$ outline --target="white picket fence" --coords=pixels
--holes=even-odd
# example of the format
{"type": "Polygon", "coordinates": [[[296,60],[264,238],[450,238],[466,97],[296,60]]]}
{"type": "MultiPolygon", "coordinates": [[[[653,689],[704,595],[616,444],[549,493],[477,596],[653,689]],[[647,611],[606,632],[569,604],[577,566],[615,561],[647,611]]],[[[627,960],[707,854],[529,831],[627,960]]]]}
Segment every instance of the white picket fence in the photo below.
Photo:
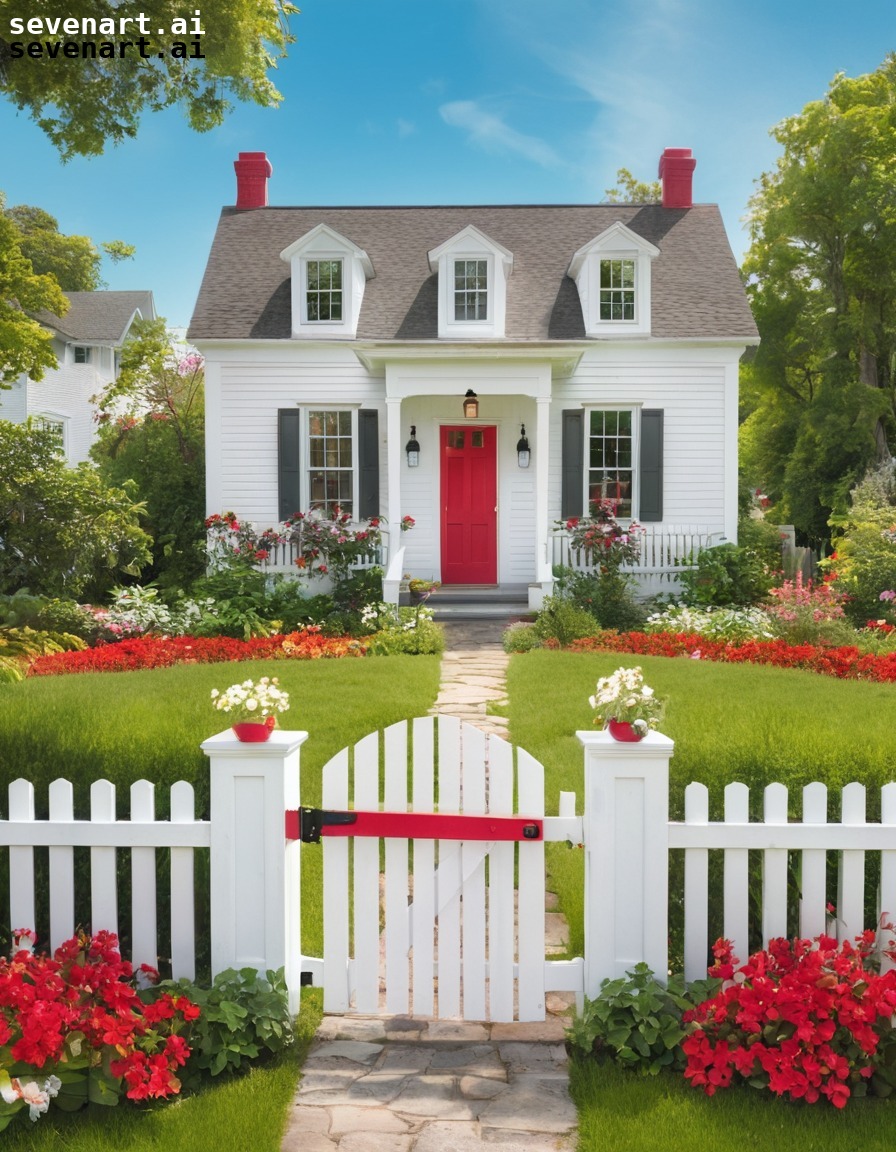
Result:
{"type": "MultiPolygon", "coordinates": [[[[639,555],[637,560],[624,566],[623,570],[635,578],[639,595],[644,597],[673,592],[679,573],[695,567],[698,552],[724,542],[724,534],[701,525],[686,525],[662,524],[643,526],[639,536],[639,555]]],[[[591,573],[595,570],[597,557],[589,550],[572,547],[570,533],[560,528],[552,534],[552,564],[583,573],[591,573]]]]}
{"type": "MultiPolygon", "coordinates": [[[[578,732],[584,751],[584,816],[574,817],[572,793],[561,793],[561,815],[544,819],[544,838],[584,844],[585,957],[570,961],[544,961],[544,844],[385,840],[384,904],[380,903],[380,841],[325,838],[322,846],[288,839],[286,813],[299,809],[300,749],[308,733],[276,730],[267,744],[240,744],[228,730],[202,744],[210,760],[210,818],[194,820],[192,788],[182,782],[171,787],[170,820],[154,820],[154,786],[141,780],[130,789],[130,820],[117,820],[115,788],[104,780],[91,786],[90,820],[74,820],[73,785],[61,779],[49,786],[49,820],[35,820],[35,789],[23,779],[9,785],[9,816],[0,822],[0,845],[9,848],[10,928],[35,927],[54,947],[75,930],[75,851],[90,849],[90,928],[118,931],[119,855],[130,854],[132,962],[156,963],[160,935],[170,940],[174,975],[192,977],[196,951],[195,853],[208,851],[211,968],[284,968],[294,1010],[304,971],[324,986],[328,1010],[424,1014],[482,1019],[541,1018],[548,989],[595,996],[602,983],[645,961],[658,975],[668,972],[670,854],[684,851],[683,889],[670,896],[684,907],[685,977],[704,975],[711,941],[725,934],[743,959],[752,940],[790,934],[788,887],[799,877],[799,934],[851,937],[867,926],[864,909],[875,907],[875,919],[896,920],[896,783],[882,789],[880,821],[867,820],[864,785],[852,783],[842,791],[840,820],[828,823],[828,791],[817,782],[802,790],[802,820],[792,820],[786,788],[776,783],[764,790],[762,821],[750,820],[749,792],[743,784],[727,785],[723,821],[710,821],[707,788],[697,783],[687,787],[683,822],[669,820],[669,765],[674,742],[654,732],[638,744],[616,744],[606,732],[578,732]],[[301,852],[325,852],[325,956],[317,959],[301,954],[301,852]],[[157,926],[158,865],[161,852],[170,853],[171,926],[157,926]],[[49,853],[49,925],[37,923],[35,852],[49,853]],[[836,916],[827,913],[830,868],[837,868],[836,916]],[[879,854],[875,892],[867,890],[870,855],[879,854]],[[514,870],[518,876],[518,913],[514,912],[514,870]],[[713,894],[714,877],[721,876],[721,900],[713,894]],[[710,853],[722,852],[721,870],[710,853]]],[[[529,754],[445,716],[400,723],[341,752],[325,769],[324,804],[341,809],[539,815],[544,811],[543,769],[529,754]]]]}

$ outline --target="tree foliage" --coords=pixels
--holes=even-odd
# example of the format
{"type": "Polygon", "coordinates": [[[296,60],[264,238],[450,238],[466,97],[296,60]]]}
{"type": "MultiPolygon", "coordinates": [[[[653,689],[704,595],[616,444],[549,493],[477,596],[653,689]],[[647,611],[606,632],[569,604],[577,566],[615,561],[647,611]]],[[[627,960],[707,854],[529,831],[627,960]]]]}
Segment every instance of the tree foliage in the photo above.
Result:
{"type": "MultiPolygon", "coordinates": [[[[6,20],[0,41],[0,89],[19,109],[28,113],[66,160],[76,155],[100,155],[108,142],[115,144],[137,135],[141,113],[178,105],[192,128],[203,132],[221,124],[234,99],[274,107],[282,98],[268,75],[293,38],[288,31],[288,18],[298,11],[288,0],[218,0],[201,14],[202,36],[195,35],[192,6],[185,7],[179,0],[68,0],[63,15],[74,21],[95,20],[97,30],[65,35],[55,23],[37,32],[13,30],[6,20]],[[105,56],[56,59],[46,47],[39,54],[29,55],[27,44],[50,45],[62,41],[77,44],[82,54],[86,42],[115,45],[105,56]],[[195,56],[194,41],[198,41],[203,58],[183,58],[195,56]]],[[[28,20],[56,20],[62,12],[55,0],[34,0],[27,8],[28,20]]]]}
{"type": "Polygon", "coordinates": [[[201,357],[194,354],[176,354],[163,320],[137,321],[122,352],[120,376],[97,399],[101,432],[91,453],[105,481],[118,487],[131,482],[143,507],[144,524],[153,539],[152,563],[144,578],[156,579],[162,586],[184,588],[204,570],[204,376],[201,357]]]}
{"type": "Polygon", "coordinates": [[[114,262],[131,257],[135,251],[134,247],[117,240],[101,244],[102,253],[89,237],[74,235],[65,235],[60,232],[57,219],[41,208],[27,205],[17,205],[6,210],[5,215],[19,229],[21,253],[31,262],[35,274],[54,276],[63,291],[94,291],[106,287],[99,271],[103,252],[114,262]]]}
{"type": "Polygon", "coordinates": [[[0,420],[0,593],[9,594],[26,587],[33,593],[76,598],[85,592],[94,596],[105,591],[122,571],[136,575],[148,560],[150,539],[138,524],[139,509],[126,489],[106,486],[93,466],[84,463],[73,469],[66,466],[53,433],[28,424],[22,425],[0,420]]]}
{"type": "Polygon", "coordinates": [[[616,175],[617,185],[613,188],[605,190],[606,201],[612,203],[660,203],[662,199],[662,185],[659,181],[645,182],[640,181],[626,168],[619,168],[616,175]]]}
{"type": "Polygon", "coordinates": [[[774,171],[762,175],[751,203],[751,246],[743,266],[762,343],[744,374],[745,423],[741,455],[751,480],[762,486],[774,502],[777,520],[793,522],[801,536],[815,542],[825,538],[832,509],[843,506],[849,490],[874,457],[886,458],[896,423],[893,370],[896,365],[896,197],[892,176],[896,155],[896,56],[890,55],[874,73],[852,79],[840,74],[832,81],[827,94],[771,130],[783,150],[774,171]]]}
{"type": "Polygon", "coordinates": [[[21,235],[13,221],[0,210],[0,387],[8,388],[23,372],[40,381],[46,369],[56,367],[56,357],[53,351],[51,334],[28,314],[45,309],[61,317],[68,310],[68,303],[53,275],[35,273],[31,262],[22,250],[21,235]]]}

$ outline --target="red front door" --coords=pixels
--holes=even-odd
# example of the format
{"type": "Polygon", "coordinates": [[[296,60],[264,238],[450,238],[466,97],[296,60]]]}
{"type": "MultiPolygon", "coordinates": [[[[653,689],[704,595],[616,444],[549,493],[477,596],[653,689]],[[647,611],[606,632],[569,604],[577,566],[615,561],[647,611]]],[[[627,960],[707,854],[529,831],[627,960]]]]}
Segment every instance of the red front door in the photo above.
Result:
{"type": "Polygon", "coordinates": [[[497,584],[497,502],[496,427],[467,426],[441,427],[441,576],[443,584],[497,584]]]}

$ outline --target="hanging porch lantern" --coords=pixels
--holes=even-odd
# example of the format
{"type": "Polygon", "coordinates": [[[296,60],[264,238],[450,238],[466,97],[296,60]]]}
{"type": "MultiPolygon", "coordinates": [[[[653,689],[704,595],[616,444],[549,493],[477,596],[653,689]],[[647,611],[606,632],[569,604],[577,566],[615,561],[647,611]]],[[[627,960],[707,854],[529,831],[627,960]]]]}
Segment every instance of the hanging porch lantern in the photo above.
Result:
{"type": "Polygon", "coordinates": [[[463,400],[463,409],[465,418],[474,419],[478,417],[479,413],[479,402],[478,397],[472,389],[468,389],[463,400]]]}
{"type": "Polygon", "coordinates": [[[410,438],[406,445],[407,466],[413,468],[419,466],[420,452],[420,445],[416,438],[416,426],[411,426],[410,433],[410,438]]]}
{"type": "Polygon", "coordinates": [[[521,469],[528,469],[531,455],[529,442],[526,435],[525,426],[521,424],[521,434],[517,444],[518,466],[521,469]]]}

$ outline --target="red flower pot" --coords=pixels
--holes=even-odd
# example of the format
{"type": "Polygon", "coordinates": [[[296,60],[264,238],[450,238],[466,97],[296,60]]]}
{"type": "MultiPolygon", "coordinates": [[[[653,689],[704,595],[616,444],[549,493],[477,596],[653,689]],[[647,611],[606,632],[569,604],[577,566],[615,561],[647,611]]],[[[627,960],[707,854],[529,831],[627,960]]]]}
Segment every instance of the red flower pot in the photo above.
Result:
{"type": "Polygon", "coordinates": [[[261,722],[240,722],[232,725],[232,729],[240,742],[264,742],[269,739],[274,729],[276,721],[274,716],[270,716],[261,722]]]}
{"type": "Polygon", "coordinates": [[[618,721],[614,718],[610,718],[607,723],[607,728],[612,738],[617,741],[622,742],[637,742],[644,738],[642,734],[635,730],[630,722],[622,721],[618,721]]]}

